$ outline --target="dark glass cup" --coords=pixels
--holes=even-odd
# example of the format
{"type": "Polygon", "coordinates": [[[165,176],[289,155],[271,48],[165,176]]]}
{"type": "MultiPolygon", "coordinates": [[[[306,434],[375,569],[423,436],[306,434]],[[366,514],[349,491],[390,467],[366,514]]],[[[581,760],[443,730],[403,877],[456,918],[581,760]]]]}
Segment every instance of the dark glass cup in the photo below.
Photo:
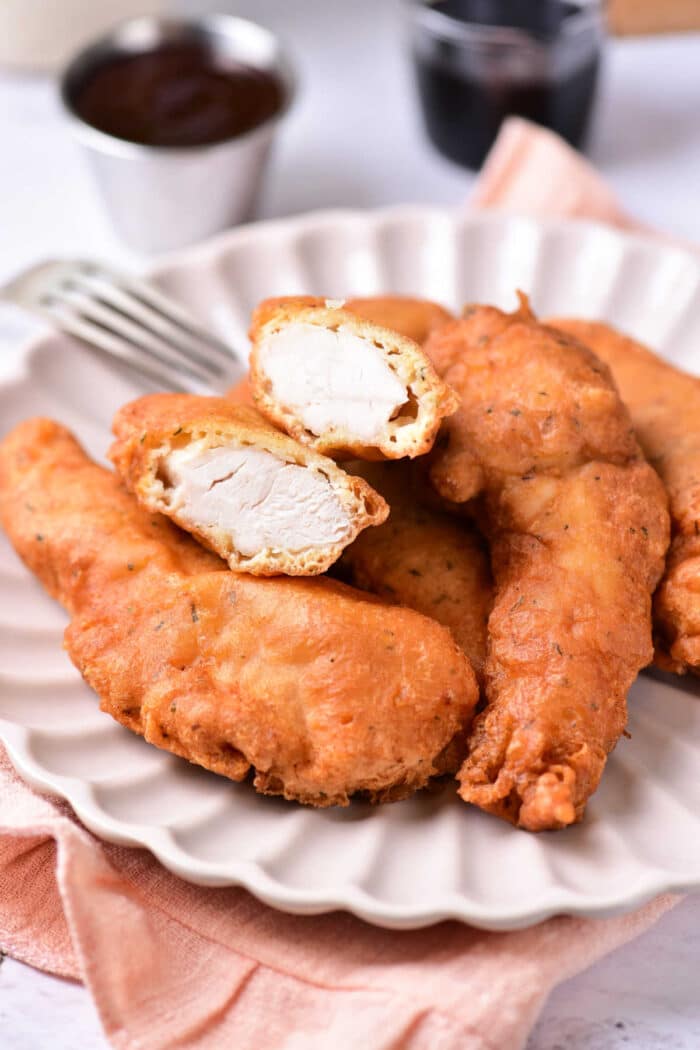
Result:
{"type": "Polygon", "coordinates": [[[598,80],[604,31],[603,4],[598,0],[432,0],[403,0],[417,84],[427,135],[441,153],[467,168],[479,168],[507,115],[519,115],[553,130],[577,148],[584,144],[598,80]]]}

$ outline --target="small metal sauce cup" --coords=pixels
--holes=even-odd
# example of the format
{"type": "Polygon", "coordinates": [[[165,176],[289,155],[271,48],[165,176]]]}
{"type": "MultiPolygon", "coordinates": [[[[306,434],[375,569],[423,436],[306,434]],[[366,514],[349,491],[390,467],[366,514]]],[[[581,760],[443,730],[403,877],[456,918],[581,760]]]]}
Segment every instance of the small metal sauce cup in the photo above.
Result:
{"type": "Polygon", "coordinates": [[[292,101],[297,78],[276,37],[268,30],[252,22],[228,15],[208,15],[196,18],[146,17],[128,20],[81,51],[71,61],[61,76],[60,95],[74,132],[85,149],[117,231],[132,248],[144,252],[165,251],[191,243],[251,217],[274,133],[292,101]],[[154,51],[165,44],[203,44],[212,54],[274,74],[282,86],[283,98],[280,107],[271,117],[247,132],[221,142],[182,148],[144,145],[112,136],[85,122],[75,110],[75,99],[92,71],[117,58],[154,51]]]}

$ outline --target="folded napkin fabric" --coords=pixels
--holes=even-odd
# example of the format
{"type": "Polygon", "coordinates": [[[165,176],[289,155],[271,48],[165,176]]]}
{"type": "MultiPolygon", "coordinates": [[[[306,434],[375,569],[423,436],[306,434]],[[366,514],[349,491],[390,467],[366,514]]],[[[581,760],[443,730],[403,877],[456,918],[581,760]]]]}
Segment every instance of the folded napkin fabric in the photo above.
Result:
{"type": "Polygon", "coordinates": [[[240,889],[209,889],[191,885],[166,872],[148,852],[100,843],[75,820],[66,804],[38,796],[17,777],[5,754],[0,755],[0,949],[43,970],[84,981],[94,999],[108,1039],[121,1050],[169,1050],[173,1048],[265,1050],[520,1050],[550,989],[646,928],[675,901],[666,896],[625,917],[597,921],[562,917],[513,933],[487,933],[453,922],[411,932],[382,931],[344,913],[305,918],[275,913],[240,889]]]}
{"type": "Polygon", "coordinates": [[[483,167],[469,203],[472,207],[545,217],[563,217],[592,219],[624,229],[639,231],[646,229],[626,214],[603,179],[584,157],[553,132],[521,118],[511,117],[505,121],[483,167]]]}

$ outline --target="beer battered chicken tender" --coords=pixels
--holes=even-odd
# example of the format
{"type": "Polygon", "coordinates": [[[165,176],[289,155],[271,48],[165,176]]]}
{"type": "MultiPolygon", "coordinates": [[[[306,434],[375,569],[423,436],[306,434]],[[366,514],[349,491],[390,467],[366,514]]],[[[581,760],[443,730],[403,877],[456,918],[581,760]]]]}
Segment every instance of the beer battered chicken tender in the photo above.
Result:
{"type": "Polygon", "coordinates": [[[344,309],[382,327],[395,331],[421,345],[425,342],[432,332],[446,323],[454,319],[453,315],[440,305],[429,300],[394,295],[351,299],[344,302],[344,309]]]}
{"type": "Polygon", "coordinates": [[[251,329],[250,379],[256,406],[268,418],[298,440],[322,453],[339,457],[369,459],[416,457],[431,449],[442,420],[457,408],[457,396],[440,380],[419,345],[396,332],[365,321],[333,301],[307,298],[265,300],[254,313],[251,329]]]}
{"type": "Polygon", "coordinates": [[[679,674],[689,670],[700,675],[700,379],[683,372],[658,357],[645,347],[605,324],[572,320],[553,320],[552,324],[588,345],[610,368],[630,415],[644,453],[662,479],[669,494],[673,538],[667,559],[666,571],[654,597],[654,624],[656,632],[656,663],[679,674]]]}
{"type": "Polygon", "coordinates": [[[462,395],[461,409],[446,423],[445,440],[436,451],[430,474],[440,495],[460,502],[481,494],[484,527],[489,539],[496,591],[489,623],[489,649],[485,668],[487,705],[475,722],[468,757],[458,775],[462,798],[532,831],[562,827],[582,818],[587,799],[597,787],[607,757],[626,726],[626,693],[639,670],[651,660],[651,595],[661,575],[669,530],[666,496],[658,476],[644,460],[606,365],[573,339],[537,323],[525,302],[513,316],[485,307],[469,307],[463,319],[437,331],[425,347],[448,383],[462,395]]]}
{"type": "Polygon", "coordinates": [[[421,504],[420,483],[407,463],[352,464],[385,498],[392,508],[388,520],[378,528],[364,532],[343,552],[342,565],[349,571],[352,584],[377,594],[386,600],[405,605],[433,618],[450,629],[456,641],[467,655],[479,681],[483,680],[487,641],[487,624],[494,594],[487,550],[484,541],[472,523],[421,504]]]}
{"type": "Polygon", "coordinates": [[[383,522],[389,512],[385,501],[361,478],[349,476],[333,462],[273,429],[255,410],[227,399],[179,394],[149,395],[123,407],[113,421],[116,440],[109,454],[128,488],[148,510],[163,513],[227,560],[231,569],[259,575],[313,575],[325,571],[363,528],[383,522]]]}
{"type": "Polygon", "coordinates": [[[320,806],[343,804],[358,791],[378,801],[406,796],[444,769],[445,756],[468,726],[478,690],[469,664],[445,628],[410,610],[390,606],[330,579],[261,578],[228,572],[224,563],[160,516],[143,511],[110,472],[92,463],[66,429],[46,419],[22,423],[0,445],[0,515],[18,554],[73,617],[64,639],[69,655],[112,717],[154,744],[234,780],[242,780],[253,766],[257,790],[320,806]]]}
{"type": "Polygon", "coordinates": [[[228,389],[225,394],[226,399],[236,404],[254,406],[253,396],[248,376],[246,375],[233,386],[228,389]]]}

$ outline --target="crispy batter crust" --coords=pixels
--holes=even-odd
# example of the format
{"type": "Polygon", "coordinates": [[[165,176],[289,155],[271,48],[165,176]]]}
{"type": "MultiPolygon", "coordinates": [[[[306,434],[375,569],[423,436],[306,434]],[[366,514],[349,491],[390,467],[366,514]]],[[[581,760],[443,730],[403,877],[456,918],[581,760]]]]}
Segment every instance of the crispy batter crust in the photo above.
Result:
{"type": "Polygon", "coordinates": [[[437,303],[428,300],[396,295],[349,299],[345,303],[343,308],[373,323],[397,332],[422,346],[431,333],[446,323],[454,319],[454,315],[437,303]]]}
{"type": "MultiPolygon", "coordinates": [[[[348,299],[343,302],[343,310],[350,312],[365,320],[398,333],[415,342],[422,345],[433,331],[454,319],[454,315],[441,305],[430,300],[398,295],[388,295],[348,299]]],[[[291,307],[325,308],[326,299],[312,296],[287,296],[267,299],[257,308],[254,324],[264,324],[280,309],[291,307]]]]}
{"type": "Polygon", "coordinates": [[[227,571],[224,563],[161,517],[142,510],[114,475],[92,463],[64,428],[48,420],[32,420],[16,428],[0,445],[0,513],[5,528],[20,557],[73,616],[64,641],[70,657],[100,697],[102,709],[153,744],[238,781],[254,766],[257,790],[316,805],[345,804],[353,793],[364,792],[377,801],[411,794],[440,769],[454,737],[466,729],[478,694],[472,670],[446,629],[413,611],[389,606],[329,579],[262,579],[227,571]]]}
{"type": "Polygon", "coordinates": [[[116,438],[109,455],[128,488],[148,510],[165,514],[226,560],[231,569],[259,575],[315,575],[323,572],[337,560],[345,546],[366,527],[379,524],[386,519],[389,509],[383,498],[361,478],[348,475],[330,459],[320,455],[276,430],[252,408],[228,399],[203,397],[181,394],[154,394],[139,399],[123,407],[116,415],[113,428],[116,438]],[[352,533],[342,542],[295,552],[274,548],[265,549],[251,557],[243,556],[235,547],[229,531],[211,526],[195,529],[169,501],[167,488],[161,477],[164,459],[175,449],[201,439],[211,448],[229,445],[254,448],[269,452],[288,462],[315,469],[326,477],[352,524],[352,533]]]}
{"type": "Polygon", "coordinates": [[[465,502],[486,487],[515,473],[524,475],[532,469],[562,471],[599,458],[623,463],[639,454],[637,442],[606,365],[573,338],[542,329],[525,303],[516,314],[509,315],[491,307],[467,307],[467,316],[437,331],[425,346],[435,365],[462,394],[462,406],[447,422],[430,471],[439,494],[455,503],[465,502]]]}
{"type": "Polygon", "coordinates": [[[675,368],[643,346],[607,325],[593,322],[557,319],[550,323],[573,336],[589,347],[609,366],[630,414],[643,451],[662,479],[669,495],[673,537],[664,575],[654,598],[654,616],[657,665],[680,673],[691,671],[700,675],[700,379],[675,368]]]}
{"type": "Polygon", "coordinates": [[[254,405],[252,392],[250,385],[249,377],[247,375],[233,386],[228,389],[225,395],[226,399],[236,404],[247,405],[253,407],[254,405]]]}
{"type": "Polygon", "coordinates": [[[669,535],[666,496],[658,476],[642,458],[627,415],[605,365],[572,338],[537,324],[524,301],[514,316],[489,308],[469,308],[464,319],[439,331],[428,344],[434,359],[463,398],[459,412],[446,423],[446,442],[435,454],[431,477],[441,493],[451,499],[467,499],[481,493],[496,587],[495,602],[489,621],[489,650],[486,665],[488,707],[475,720],[468,758],[459,773],[461,797],[530,830],[562,827],[582,818],[587,799],[597,786],[607,757],[626,723],[626,694],[637,672],[651,660],[651,594],[661,574],[669,535]]]}
{"type": "Polygon", "coordinates": [[[250,331],[252,346],[250,358],[250,381],[256,407],[269,419],[300,441],[323,453],[337,458],[394,459],[423,455],[431,449],[442,420],[456,410],[458,400],[455,394],[438,376],[418,344],[394,331],[363,320],[346,309],[326,305],[329,300],[306,297],[285,297],[266,300],[259,305],[253,315],[250,331]],[[369,445],[350,431],[337,427],[318,435],[311,434],[291,407],[282,403],[274,396],[260,360],[260,347],[266,337],[296,323],[315,325],[335,331],[341,327],[353,335],[372,343],[382,356],[387,366],[407,388],[407,402],[398,418],[389,422],[376,442],[369,445]]]}
{"type": "Polygon", "coordinates": [[[487,642],[487,624],[493,598],[493,584],[485,542],[472,523],[426,506],[421,500],[420,482],[409,464],[352,464],[385,498],[392,508],[388,520],[379,528],[363,533],[344,552],[342,563],[354,585],[377,594],[386,600],[405,605],[433,618],[450,629],[456,641],[467,655],[480,683],[483,679],[487,642]]]}

